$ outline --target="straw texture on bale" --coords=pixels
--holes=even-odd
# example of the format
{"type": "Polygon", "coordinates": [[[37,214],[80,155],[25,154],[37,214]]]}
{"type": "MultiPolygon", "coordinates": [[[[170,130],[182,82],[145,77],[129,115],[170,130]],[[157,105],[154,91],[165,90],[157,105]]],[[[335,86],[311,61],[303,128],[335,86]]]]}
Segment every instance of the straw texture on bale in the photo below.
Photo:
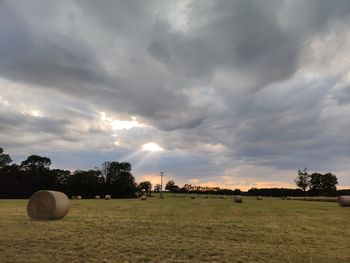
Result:
{"type": "Polygon", "coordinates": [[[343,207],[350,207],[350,196],[338,196],[337,199],[338,204],[343,207]]]}
{"type": "Polygon", "coordinates": [[[262,200],[262,196],[257,196],[257,200],[262,200]]]}
{"type": "Polygon", "coordinates": [[[105,195],[105,200],[110,200],[111,199],[111,195],[105,195]]]}
{"type": "Polygon", "coordinates": [[[96,195],[95,198],[96,199],[100,199],[100,195],[96,195]]]}
{"type": "Polygon", "coordinates": [[[235,196],[234,197],[234,201],[237,203],[242,203],[243,199],[242,201],[242,196],[238,195],[237,195],[235,196]]]}
{"type": "Polygon", "coordinates": [[[140,199],[144,201],[145,200],[147,200],[147,196],[143,195],[143,197],[142,195],[140,199]]]}
{"type": "Polygon", "coordinates": [[[337,202],[337,197],[318,196],[316,197],[287,197],[287,200],[293,200],[308,201],[312,201],[329,202],[337,202]]]}
{"type": "Polygon", "coordinates": [[[41,190],[33,194],[30,199],[27,205],[27,213],[30,218],[34,220],[53,220],[62,218],[68,213],[69,209],[69,199],[64,193],[56,191],[41,190]]]}

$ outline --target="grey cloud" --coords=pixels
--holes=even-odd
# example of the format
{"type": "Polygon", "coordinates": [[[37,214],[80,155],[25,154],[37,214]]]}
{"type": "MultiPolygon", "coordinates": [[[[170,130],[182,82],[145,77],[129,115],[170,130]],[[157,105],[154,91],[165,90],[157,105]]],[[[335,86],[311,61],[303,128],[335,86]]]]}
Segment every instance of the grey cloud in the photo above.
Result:
{"type": "Polygon", "coordinates": [[[70,124],[70,121],[62,119],[54,119],[43,117],[37,118],[39,117],[34,117],[22,114],[12,113],[5,113],[0,115],[0,130],[3,132],[10,132],[14,130],[21,130],[29,133],[32,132],[42,132],[54,134],[57,136],[62,136],[64,132],[67,125],[70,124]]]}
{"type": "MultiPolygon", "coordinates": [[[[220,173],[236,164],[244,161],[286,169],[298,169],[310,165],[322,167],[328,166],[327,159],[335,168],[347,154],[350,143],[345,132],[349,125],[346,117],[349,98],[348,84],[343,71],[333,70],[331,74],[325,70],[318,75],[307,78],[314,73],[306,64],[311,62],[322,67],[318,58],[310,54],[310,42],[321,35],[325,36],[339,23],[347,23],[350,11],[350,2],[345,0],[327,1],[323,0],[313,1],[256,1],[238,0],[234,1],[192,1],[186,12],[188,20],[184,31],[176,29],[174,20],[167,16],[176,9],[176,3],[160,1],[63,1],[58,8],[43,7],[43,21],[47,26],[40,26],[36,6],[42,3],[34,1],[27,11],[17,2],[0,2],[0,77],[29,86],[33,89],[60,91],[52,97],[46,95],[42,99],[49,116],[61,116],[56,118],[37,118],[1,113],[1,130],[18,134],[24,129],[34,133],[42,132],[64,141],[94,142],[92,147],[107,147],[111,135],[99,126],[96,115],[101,111],[120,116],[136,116],[154,128],[148,132],[127,131],[121,135],[126,144],[129,137],[134,148],[152,139],[168,150],[178,150],[187,154],[189,160],[179,160],[177,156],[160,161],[175,174],[179,165],[184,167],[179,173],[203,174],[205,170],[210,174],[220,173]],[[225,150],[208,154],[207,149],[200,149],[203,144],[224,146],[225,150]],[[91,124],[83,128],[73,123],[82,119],[91,124]],[[72,7],[71,20],[66,20],[68,7],[72,7]],[[77,34],[68,34],[65,28],[73,27],[77,34]],[[50,108],[47,101],[54,101],[59,104],[50,108]],[[72,115],[67,122],[63,115],[72,115]],[[64,27],[58,23],[64,19],[64,27]]],[[[110,156],[103,152],[99,156],[110,156]]],[[[344,27],[344,35],[349,33],[344,27]]]]}

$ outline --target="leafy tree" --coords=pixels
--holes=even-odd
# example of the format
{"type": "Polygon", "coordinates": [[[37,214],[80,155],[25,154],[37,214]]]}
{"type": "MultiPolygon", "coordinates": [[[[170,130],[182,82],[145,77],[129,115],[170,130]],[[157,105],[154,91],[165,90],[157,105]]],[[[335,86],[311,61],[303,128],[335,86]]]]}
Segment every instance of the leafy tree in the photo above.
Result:
{"type": "Polygon", "coordinates": [[[298,170],[298,175],[296,179],[295,180],[296,185],[305,192],[310,185],[310,176],[307,172],[307,168],[303,169],[305,170],[298,170]]]}
{"type": "Polygon", "coordinates": [[[130,163],[124,162],[106,162],[102,164],[102,173],[105,178],[106,182],[106,186],[105,191],[115,196],[122,197],[130,197],[135,195],[136,190],[136,186],[135,179],[131,173],[131,167],[130,163]]]}
{"type": "Polygon", "coordinates": [[[338,183],[337,177],[331,173],[322,174],[318,173],[312,173],[310,177],[310,188],[312,193],[319,195],[330,195],[335,193],[336,191],[336,186],[338,183]]]}
{"type": "Polygon", "coordinates": [[[161,185],[160,184],[156,184],[154,187],[154,192],[160,192],[161,190],[161,185]]]}
{"type": "Polygon", "coordinates": [[[151,192],[152,188],[152,185],[150,181],[143,181],[142,183],[141,181],[137,187],[138,192],[141,193],[145,192],[147,195],[151,192]]]}
{"type": "Polygon", "coordinates": [[[4,153],[3,147],[2,149],[0,146],[0,167],[2,167],[6,165],[7,165],[12,162],[12,160],[10,156],[10,155],[4,153]]]}
{"type": "Polygon", "coordinates": [[[44,170],[48,170],[50,165],[51,165],[51,161],[50,158],[36,155],[30,155],[28,158],[21,163],[21,169],[28,171],[36,171],[37,173],[44,170]]]}
{"type": "Polygon", "coordinates": [[[70,195],[81,195],[85,197],[92,197],[100,193],[102,189],[103,183],[104,181],[102,176],[101,175],[101,171],[97,170],[90,170],[86,171],[78,170],[68,177],[67,184],[67,189],[70,195]]]}
{"type": "Polygon", "coordinates": [[[168,182],[165,187],[165,190],[167,190],[171,192],[175,192],[179,189],[179,185],[178,187],[173,180],[172,180],[168,181],[168,182]]]}

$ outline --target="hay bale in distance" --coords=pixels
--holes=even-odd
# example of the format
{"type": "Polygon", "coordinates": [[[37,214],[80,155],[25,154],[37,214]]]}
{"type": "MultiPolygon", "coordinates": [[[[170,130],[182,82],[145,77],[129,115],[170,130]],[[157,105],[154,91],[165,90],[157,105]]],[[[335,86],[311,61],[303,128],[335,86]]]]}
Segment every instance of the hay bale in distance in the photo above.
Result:
{"type": "Polygon", "coordinates": [[[82,196],[78,195],[77,197],[76,195],[76,199],[80,200],[81,198],[82,200],[82,196]]]}
{"type": "Polygon", "coordinates": [[[257,200],[262,200],[263,199],[262,196],[257,196],[257,200]]]}
{"type": "Polygon", "coordinates": [[[69,209],[69,199],[63,192],[44,190],[42,190],[35,193],[31,196],[29,201],[27,205],[27,213],[30,218],[34,220],[53,220],[62,218],[68,213],[69,209]]]}
{"type": "Polygon", "coordinates": [[[73,200],[78,198],[75,196],[71,196],[71,200],[72,198],[73,200]]]}
{"type": "Polygon", "coordinates": [[[243,202],[242,197],[243,196],[237,195],[235,196],[234,197],[234,201],[237,203],[242,203],[243,202]]]}
{"type": "Polygon", "coordinates": [[[338,204],[343,207],[350,207],[350,196],[338,196],[337,199],[338,204]]]}
{"type": "Polygon", "coordinates": [[[111,195],[105,195],[105,200],[111,200],[111,195]]]}
{"type": "Polygon", "coordinates": [[[96,199],[100,199],[100,195],[96,195],[95,198],[96,199]]]}
{"type": "Polygon", "coordinates": [[[142,195],[140,199],[140,200],[144,200],[143,201],[147,200],[147,196],[146,195],[142,195]]]}

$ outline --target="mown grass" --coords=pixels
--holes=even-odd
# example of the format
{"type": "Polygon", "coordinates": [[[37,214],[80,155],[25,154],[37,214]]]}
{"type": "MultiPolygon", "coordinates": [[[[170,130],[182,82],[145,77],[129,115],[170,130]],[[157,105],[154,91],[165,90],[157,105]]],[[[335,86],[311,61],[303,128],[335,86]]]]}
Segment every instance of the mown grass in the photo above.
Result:
{"type": "Polygon", "coordinates": [[[118,200],[71,200],[70,212],[63,220],[49,221],[30,221],[26,214],[27,200],[0,200],[0,262],[318,262],[350,262],[350,208],[340,208],[336,203],[297,201],[285,201],[274,198],[266,198],[259,202],[252,197],[245,197],[242,204],[233,203],[231,199],[198,197],[194,199],[177,195],[176,197],[168,196],[163,200],[155,197],[142,202],[138,199],[118,200]]]}

